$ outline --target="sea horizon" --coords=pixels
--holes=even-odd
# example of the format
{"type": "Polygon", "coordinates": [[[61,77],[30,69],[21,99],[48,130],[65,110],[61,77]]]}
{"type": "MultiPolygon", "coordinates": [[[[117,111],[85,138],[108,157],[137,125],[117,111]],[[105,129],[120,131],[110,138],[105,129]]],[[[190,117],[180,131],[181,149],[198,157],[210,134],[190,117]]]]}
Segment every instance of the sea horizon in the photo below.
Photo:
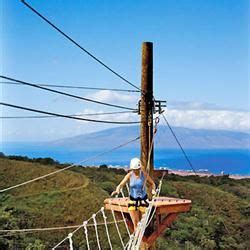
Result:
{"type": "MultiPolygon", "coordinates": [[[[155,149],[154,156],[154,165],[156,169],[164,168],[174,170],[192,171],[194,169],[198,172],[201,170],[205,170],[210,173],[215,174],[220,174],[222,173],[232,175],[250,176],[250,149],[186,149],[185,151],[192,164],[192,168],[188,163],[180,149],[155,149]]],[[[117,167],[128,167],[130,159],[134,157],[139,157],[140,153],[139,149],[124,149],[105,154],[94,159],[91,157],[97,155],[106,150],[100,149],[80,151],[72,150],[68,148],[60,148],[46,147],[40,144],[19,142],[19,143],[7,142],[9,143],[2,143],[1,146],[0,151],[6,155],[13,155],[26,156],[30,158],[42,158],[49,157],[61,163],[72,163],[81,165],[81,162],[88,158],[92,158],[84,163],[84,165],[96,166],[105,164],[105,165],[117,167]]]]}

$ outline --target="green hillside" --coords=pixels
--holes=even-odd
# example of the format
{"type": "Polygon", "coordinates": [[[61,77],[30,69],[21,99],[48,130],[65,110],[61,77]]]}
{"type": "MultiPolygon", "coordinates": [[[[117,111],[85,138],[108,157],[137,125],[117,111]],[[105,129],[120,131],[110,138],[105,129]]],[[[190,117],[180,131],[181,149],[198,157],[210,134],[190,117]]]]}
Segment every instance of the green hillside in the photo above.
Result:
{"type": "MultiPolygon", "coordinates": [[[[246,249],[250,244],[249,236],[250,188],[250,180],[231,180],[226,177],[212,177],[208,178],[192,177],[182,177],[170,175],[165,178],[162,190],[162,195],[191,199],[193,203],[192,211],[181,215],[171,228],[157,241],[157,249],[246,249]]],[[[0,229],[37,228],[76,225],[80,224],[103,205],[103,200],[107,197],[124,175],[126,171],[119,169],[108,169],[104,168],[76,167],[47,178],[4,193],[0,195],[0,229]]],[[[27,159],[20,158],[9,159],[3,156],[0,160],[0,189],[43,175],[65,166],[51,160],[40,159],[35,162],[27,159]]],[[[30,233],[0,235],[0,249],[48,249],[52,247],[65,237],[73,229],[61,231],[30,233]]],[[[74,237],[74,245],[84,249],[84,234],[81,229],[74,237]]],[[[119,239],[113,224],[110,228],[113,241],[116,245],[119,250],[119,239]]],[[[107,241],[103,227],[98,227],[104,249],[108,249],[107,241]]],[[[120,227],[125,240],[127,240],[124,224],[120,223],[120,227]]],[[[95,239],[90,237],[91,245],[96,244],[95,239]]],[[[99,214],[97,218],[98,222],[104,222],[99,214]]],[[[90,234],[95,232],[90,228],[90,234]]]]}

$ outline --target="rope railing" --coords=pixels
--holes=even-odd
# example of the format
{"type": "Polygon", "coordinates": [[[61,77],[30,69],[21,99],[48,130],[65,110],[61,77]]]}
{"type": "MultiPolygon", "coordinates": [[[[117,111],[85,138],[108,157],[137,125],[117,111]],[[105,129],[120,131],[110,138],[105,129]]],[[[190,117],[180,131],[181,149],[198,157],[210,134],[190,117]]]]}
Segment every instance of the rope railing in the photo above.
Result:
{"type": "MultiPolygon", "coordinates": [[[[69,239],[69,235],[70,235],[70,237],[72,241],[72,246],[73,244],[73,240],[72,238],[74,234],[82,228],[88,228],[86,227],[91,226],[87,224],[89,223],[88,222],[92,219],[93,219],[93,217],[94,213],[92,216],[88,218],[89,219],[85,221],[81,224],[83,225],[80,225],[73,231],[69,234],[68,235],[56,245],[52,248],[53,250],[60,246],[62,243],[68,239],[69,239]]],[[[95,227],[96,227],[96,223],[95,220],[93,224],[92,224],[90,225],[95,227]]],[[[97,215],[100,211],[101,213],[101,209],[100,209],[94,214],[97,215]]],[[[104,224],[103,222],[102,224],[104,224]]]]}
{"type": "MultiPolygon", "coordinates": [[[[87,221],[84,221],[83,224],[84,231],[86,240],[87,248],[89,250],[90,250],[89,241],[88,236],[87,221]]],[[[106,226],[106,223],[105,224],[106,226]]]]}
{"type": "Polygon", "coordinates": [[[93,214],[92,217],[94,224],[94,225],[96,236],[98,247],[99,250],[101,250],[100,242],[99,237],[97,226],[96,218],[96,214],[93,214]]]}
{"type": "Polygon", "coordinates": [[[18,233],[33,232],[50,231],[55,231],[62,230],[73,229],[77,228],[82,225],[75,225],[73,226],[65,226],[57,227],[41,228],[37,228],[21,229],[8,229],[0,230],[0,233],[18,233]]]}
{"type": "MultiPolygon", "coordinates": [[[[119,237],[121,243],[123,247],[123,250],[125,246],[121,235],[120,230],[117,223],[116,224],[116,219],[114,211],[112,208],[112,205],[111,207],[111,211],[113,218],[115,222],[115,226],[119,237]]],[[[111,205],[111,201],[109,201],[110,203],[111,205]]]]}
{"type": "Polygon", "coordinates": [[[73,234],[71,233],[69,233],[68,238],[69,240],[70,250],[73,250],[73,242],[72,238],[73,234]]]}
{"type": "Polygon", "coordinates": [[[105,214],[104,207],[102,207],[101,210],[103,217],[105,225],[106,233],[107,236],[110,249],[111,250],[112,250],[112,245],[110,237],[108,228],[107,223],[107,216],[105,214]]]}
{"type": "MultiPolygon", "coordinates": [[[[114,221],[109,221],[109,222],[106,220],[107,218],[104,212],[104,207],[103,207],[100,209],[95,213],[90,216],[89,219],[83,222],[82,225],[77,226],[77,228],[69,234],[51,249],[55,250],[58,247],[64,242],[68,240],[69,240],[69,243],[70,247],[73,246],[73,238],[74,234],[82,228],[84,229],[85,238],[86,240],[87,248],[88,250],[92,249],[90,247],[88,232],[88,227],[93,226],[94,226],[95,230],[96,240],[97,238],[98,249],[101,249],[101,246],[97,226],[102,225],[104,225],[106,230],[106,233],[107,235],[110,248],[111,250],[112,248],[112,244],[110,238],[109,232],[107,226],[107,225],[114,224],[115,224],[116,228],[118,228],[118,233],[120,236],[121,238],[121,234],[118,227],[118,223],[122,223],[125,221],[123,220],[117,220],[115,216],[113,216],[114,221]],[[105,217],[104,222],[102,223],[97,223],[96,218],[97,214],[100,214],[98,213],[102,213],[103,217],[105,217]],[[90,220],[94,220],[92,224],[88,224],[90,220]]],[[[124,244],[123,242],[123,247],[125,247],[124,244]]],[[[122,238],[119,239],[122,240],[122,238]]]]}
{"type": "MultiPolygon", "coordinates": [[[[127,231],[129,238],[130,236],[130,232],[127,224],[126,219],[122,210],[121,203],[120,205],[120,200],[118,200],[118,204],[123,220],[127,231]]],[[[125,198],[124,194],[121,188],[120,192],[121,192],[123,198],[125,198]]],[[[118,198],[118,195],[117,196],[118,198]]]]}

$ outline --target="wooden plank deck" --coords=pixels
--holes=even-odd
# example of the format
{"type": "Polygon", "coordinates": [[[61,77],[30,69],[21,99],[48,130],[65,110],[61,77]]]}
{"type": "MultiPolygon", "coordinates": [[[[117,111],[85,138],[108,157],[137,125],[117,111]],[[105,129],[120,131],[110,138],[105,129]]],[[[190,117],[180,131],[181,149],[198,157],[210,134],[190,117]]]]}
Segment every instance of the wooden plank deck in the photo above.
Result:
{"type": "MultiPolygon", "coordinates": [[[[190,210],[191,206],[191,200],[184,199],[180,199],[168,197],[158,197],[153,200],[153,206],[156,207],[157,212],[161,214],[168,212],[186,212],[190,210]]],[[[130,198],[127,197],[123,198],[109,198],[104,201],[104,203],[105,209],[109,210],[113,210],[119,212],[128,213],[128,203],[129,199],[130,198]]]]}
{"type": "MultiPolygon", "coordinates": [[[[167,227],[170,227],[173,222],[177,217],[179,213],[187,212],[191,210],[192,201],[187,199],[181,199],[169,197],[158,197],[153,199],[153,205],[155,208],[155,217],[150,226],[146,230],[143,238],[143,242],[147,244],[148,246],[152,245],[155,240],[162,234],[167,227]]],[[[104,201],[104,206],[106,210],[111,210],[115,211],[117,215],[121,217],[121,212],[125,214],[126,221],[132,233],[133,230],[133,224],[130,217],[128,209],[128,205],[129,197],[123,198],[109,198],[104,201]]]]}

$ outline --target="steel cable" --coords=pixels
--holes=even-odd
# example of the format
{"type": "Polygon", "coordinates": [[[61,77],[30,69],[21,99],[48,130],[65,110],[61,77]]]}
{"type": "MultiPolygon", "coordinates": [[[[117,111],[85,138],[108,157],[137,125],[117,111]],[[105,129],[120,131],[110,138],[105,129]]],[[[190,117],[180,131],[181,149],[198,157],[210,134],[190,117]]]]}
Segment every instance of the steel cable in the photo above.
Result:
{"type": "Polygon", "coordinates": [[[51,92],[59,94],[70,97],[86,101],[90,102],[107,106],[119,108],[128,110],[132,110],[134,111],[135,109],[123,106],[107,103],[95,100],[88,98],[82,97],[65,92],[60,91],[51,89],[46,87],[43,87],[33,83],[31,83],[16,79],[1,75],[0,74],[0,78],[1,78],[17,82],[22,84],[25,85],[41,89],[51,92]]]}
{"type": "Polygon", "coordinates": [[[135,88],[141,92],[141,89],[126,79],[121,75],[112,69],[99,59],[91,53],[78,43],[74,40],[68,35],[60,29],[50,21],[41,14],[30,5],[23,0],[21,0],[22,3],[28,7],[31,11],[37,15],[52,27],[56,30],[62,35],[70,41],[87,54],[92,58],[99,63],[108,70],[114,74],[125,82],[131,86],[135,88]]]}
{"type": "Polygon", "coordinates": [[[70,116],[62,114],[55,113],[39,110],[31,108],[20,106],[7,103],[0,102],[0,105],[6,106],[14,108],[28,111],[45,114],[55,116],[71,119],[79,120],[84,121],[100,123],[113,124],[138,124],[141,122],[135,122],[117,121],[109,121],[101,120],[91,119],[83,118],[72,116],[70,116]]]}
{"type": "MultiPolygon", "coordinates": [[[[107,88],[95,87],[79,86],[65,85],[45,84],[37,84],[37,85],[45,87],[62,88],[75,89],[92,90],[104,90],[118,92],[122,92],[137,93],[141,91],[137,90],[123,89],[107,88]]],[[[0,84],[15,85],[23,85],[20,83],[15,82],[7,81],[9,82],[1,81],[0,84]]]]}

